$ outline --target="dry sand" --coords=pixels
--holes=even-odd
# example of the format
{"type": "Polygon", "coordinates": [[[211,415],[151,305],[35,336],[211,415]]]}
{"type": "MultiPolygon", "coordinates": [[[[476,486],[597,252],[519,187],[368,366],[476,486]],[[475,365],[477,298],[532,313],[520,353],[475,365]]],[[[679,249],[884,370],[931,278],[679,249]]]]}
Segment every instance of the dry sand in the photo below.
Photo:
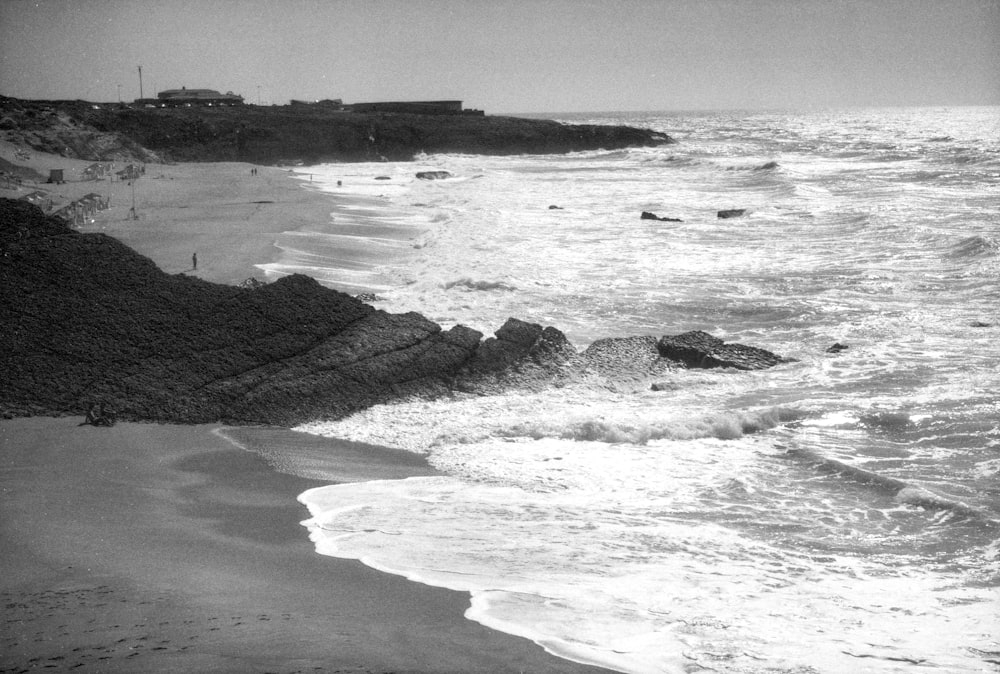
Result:
{"type": "MultiPolygon", "coordinates": [[[[46,177],[50,168],[64,168],[65,184],[26,181],[20,190],[0,189],[0,197],[17,198],[37,189],[48,194],[57,208],[92,192],[110,198],[111,207],[77,229],[82,232],[100,232],[113,236],[153,261],[166,273],[186,273],[212,282],[237,284],[252,276],[264,280],[263,275],[254,265],[271,261],[281,252],[273,245],[280,232],[296,230],[313,222],[327,223],[335,206],[331,196],[310,188],[308,181],[294,177],[290,169],[237,163],[146,164],[146,174],[135,181],[81,180],[83,169],[93,163],[33,152],[30,160],[18,159],[14,145],[0,140],[0,157],[12,163],[31,167],[46,177]],[[192,254],[198,255],[198,269],[192,269],[192,254]],[[131,217],[134,192],[136,218],[131,217]]],[[[122,169],[126,165],[119,161],[115,168],[122,169]]]]}
{"type": "MultiPolygon", "coordinates": [[[[529,641],[489,630],[463,618],[468,595],[423,586],[347,561],[317,555],[299,522],[309,515],[295,496],[321,483],[277,471],[257,454],[240,449],[213,432],[215,427],[124,424],[111,428],[78,426],[79,418],[0,420],[0,588],[4,610],[0,632],[0,673],[40,670],[62,672],[597,672],[549,655],[529,641]]],[[[75,182],[80,170],[90,163],[34,154],[31,165],[47,176],[48,168],[66,168],[66,185],[27,184],[20,190],[0,190],[0,196],[16,197],[38,187],[49,191],[58,205],[92,192],[111,194],[113,207],[80,229],[114,235],[170,273],[190,273],[214,282],[236,283],[260,273],[253,267],[276,256],[275,235],[328,217],[334,206],[331,196],[313,191],[283,168],[261,167],[255,177],[246,163],[150,165],[136,185],[137,220],[128,219],[132,186],[117,182],[75,182]],[[190,269],[193,252],[198,252],[198,270],[190,269]]],[[[268,429],[257,432],[258,445],[280,457],[283,444],[326,443],[343,479],[387,479],[429,471],[421,462],[387,450],[360,454],[337,442],[298,438],[290,431],[268,429]]],[[[0,142],[0,155],[16,163],[11,145],[0,142]]]]}

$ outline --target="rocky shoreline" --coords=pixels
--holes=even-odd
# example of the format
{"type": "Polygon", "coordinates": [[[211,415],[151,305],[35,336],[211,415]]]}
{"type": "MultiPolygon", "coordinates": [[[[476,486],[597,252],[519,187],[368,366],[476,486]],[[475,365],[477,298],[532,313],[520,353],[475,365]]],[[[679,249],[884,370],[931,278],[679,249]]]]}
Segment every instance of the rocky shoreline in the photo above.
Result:
{"type": "Polygon", "coordinates": [[[83,234],[26,202],[4,199],[0,203],[0,367],[6,383],[0,390],[0,414],[8,416],[83,414],[100,404],[121,419],[165,422],[293,425],[307,420],[338,418],[375,404],[413,397],[433,397],[457,393],[485,394],[513,388],[541,388],[591,376],[648,379],[680,367],[725,367],[759,370],[787,360],[758,348],[726,343],[700,332],[670,337],[630,337],[601,340],[579,353],[559,330],[511,318],[490,337],[460,325],[446,330],[417,313],[390,314],[299,274],[253,288],[211,283],[183,273],[168,274],[117,240],[99,233],[83,234]]]}
{"type": "Polygon", "coordinates": [[[33,150],[93,161],[236,161],[277,165],[367,161],[408,161],[420,153],[525,154],[554,153],[660,145],[675,142],[668,135],[645,129],[606,125],[570,125],[548,120],[495,116],[344,112],[310,105],[168,108],[134,108],[96,105],[83,101],[29,101],[0,96],[0,137],[33,150]]]}

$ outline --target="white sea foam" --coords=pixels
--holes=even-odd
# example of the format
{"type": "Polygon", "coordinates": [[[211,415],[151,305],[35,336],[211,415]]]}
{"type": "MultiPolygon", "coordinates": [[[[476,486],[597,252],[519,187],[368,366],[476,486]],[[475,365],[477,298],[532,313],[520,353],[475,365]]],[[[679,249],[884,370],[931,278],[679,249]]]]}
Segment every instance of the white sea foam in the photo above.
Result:
{"type": "MultiPolygon", "coordinates": [[[[418,162],[309,167],[315,186],[369,200],[335,212],[332,227],[285,237],[286,255],[271,272],[286,272],[297,264],[333,287],[376,286],[387,311],[416,310],[444,324],[463,323],[490,335],[509,315],[563,329],[578,348],[606,336],[671,334],[697,328],[799,359],[764,372],[671,370],[652,392],[647,378],[584,377],[559,390],[381,405],[337,421],[306,424],[302,430],[422,452],[444,476],[324,487],[301,495],[313,516],[306,524],[319,553],[350,558],[422,582],[470,592],[469,618],[534,640],[562,657],[628,672],[689,671],[693,666],[723,672],[898,672],[918,665],[956,672],[984,670],[986,653],[999,651],[996,450],[1000,443],[1000,358],[995,347],[999,303],[996,194],[1000,181],[1000,113],[986,109],[845,111],[799,114],[646,116],[639,123],[682,138],[681,145],[550,157],[429,156],[418,162]],[[418,170],[448,170],[453,179],[417,181],[418,170]],[[641,211],[682,218],[683,222],[641,221],[641,211]],[[722,220],[716,211],[747,207],[749,216],[722,220]],[[849,345],[846,351],[825,352],[834,341],[849,345]],[[380,223],[406,233],[379,234],[380,223]]],[[[636,123],[636,117],[601,116],[592,121],[636,123]]]]}

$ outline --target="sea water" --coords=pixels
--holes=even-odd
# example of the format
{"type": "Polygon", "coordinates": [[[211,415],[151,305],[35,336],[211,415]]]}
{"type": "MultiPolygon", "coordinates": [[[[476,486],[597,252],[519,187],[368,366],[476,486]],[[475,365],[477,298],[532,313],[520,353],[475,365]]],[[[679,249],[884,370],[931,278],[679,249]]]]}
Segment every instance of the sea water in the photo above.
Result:
{"type": "Polygon", "coordinates": [[[625,672],[814,672],[997,671],[1000,653],[1000,108],[987,108],[873,109],[787,113],[614,114],[564,116],[562,121],[637,125],[668,133],[680,142],[662,147],[540,156],[422,155],[414,162],[328,165],[302,169],[305,186],[354,197],[329,220],[281,236],[282,258],[263,267],[271,278],[299,271],[346,292],[374,294],[376,306],[391,312],[418,311],[444,326],[464,324],[489,335],[510,316],[558,328],[581,350],[602,337],[673,334],[694,329],[797,359],[766,371],[686,370],[605,372],[550,390],[378,406],[345,419],[305,424],[300,430],[424,453],[442,475],[321,487],[300,496],[313,517],[305,523],[319,553],[349,559],[420,582],[470,593],[469,619],[535,641],[558,656],[625,672]],[[448,170],[448,180],[417,180],[419,170],[448,170]],[[719,219],[719,209],[747,209],[743,217],[719,219]],[[640,220],[642,210],[682,221],[640,220]]]}

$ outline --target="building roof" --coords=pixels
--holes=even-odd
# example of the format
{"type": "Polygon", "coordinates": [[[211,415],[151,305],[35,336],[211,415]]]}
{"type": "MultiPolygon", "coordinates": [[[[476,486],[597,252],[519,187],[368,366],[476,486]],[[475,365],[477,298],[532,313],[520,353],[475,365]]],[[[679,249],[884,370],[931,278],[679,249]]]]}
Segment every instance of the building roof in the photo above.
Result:
{"type": "Polygon", "coordinates": [[[230,98],[232,99],[243,98],[230,92],[223,94],[215,90],[207,89],[190,89],[182,88],[162,91],[157,94],[158,98],[162,100],[167,100],[176,98],[199,99],[223,99],[230,98]]]}

